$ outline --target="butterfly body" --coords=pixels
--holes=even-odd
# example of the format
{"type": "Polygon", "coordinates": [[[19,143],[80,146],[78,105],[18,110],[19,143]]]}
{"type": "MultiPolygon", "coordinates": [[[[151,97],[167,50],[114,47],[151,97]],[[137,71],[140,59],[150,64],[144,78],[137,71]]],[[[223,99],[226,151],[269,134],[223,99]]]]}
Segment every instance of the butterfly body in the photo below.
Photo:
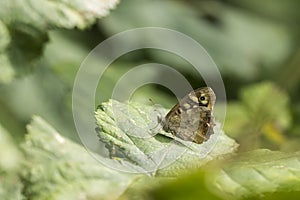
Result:
{"type": "Polygon", "coordinates": [[[169,132],[178,137],[184,140],[192,141],[199,144],[203,142],[208,139],[213,132],[214,122],[212,114],[213,108],[216,98],[214,93],[212,89],[208,87],[202,87],[191,92],[179,101],[167,114],[163,122],[162,123],[164,131],[169,132]]]}

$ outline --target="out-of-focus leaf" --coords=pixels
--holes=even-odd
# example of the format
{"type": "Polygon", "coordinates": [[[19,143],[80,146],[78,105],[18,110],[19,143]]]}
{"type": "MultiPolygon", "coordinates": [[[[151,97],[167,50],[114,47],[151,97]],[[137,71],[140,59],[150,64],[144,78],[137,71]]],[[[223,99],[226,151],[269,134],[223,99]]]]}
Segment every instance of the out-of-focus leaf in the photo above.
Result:
{"type": "Polygon", "coordinates": [[[298,200],[300,195],[300,191],[281,191],[283,192],[266,193],[262,195],[264,196],[258,196],[260,197],[255,196],[253,197],[245,198],[245,200],[258,200],[256,199],[263,200],[281,200],[285,199],[294,200],[298,200]]]}
{"type": "Polygon", "coordinates": [[[94,23],[96,19],[100,18],[108,14],[109,10],[115,7],[119,0],[110,0],[106,1],[100,0],[88,1],[80,0],[70,1],[72,0],[65,1],[61,0],[57,1],[50,1],[44,0],[40,1],[26,0],[20,0],[14,1],[4,0],[0,2],[0,65],[1,72],[0,79],[0,83],[6,83],[12,80],[15,75],[28,70],[28,66],[31,66],[35,63],[42,53],[45,44],[48,40],[47,30],[48,31],[55,28],[64,28],[69,29],[76,28],[83,29],[94,23]]]}
{"type": "Polygon", "coordinates": [[[219,195],[214,194],[208,186],[205,179],[205,173],[201,172],[198,172],[183,176],[169,183],[167,183],[159,187],[155,187],[151,189],[153,190],[148,190],[148,198],[157,200],[162,199],[169,200],[167,199],[178,200],[186,200],[184,199],[191,200],[200,199],[219,200],[224,199],[218,196],[219,195]]]}
{"type": "Polygon", "coordinates": [[[262,196],[265,194],[271,194],[275,192],[290,192],[295,191],[300,192],[300,152],[288,153],[279,152],[261,149],[249,152],[240,155],[224,164],[219,172],[210,174],[208,178],[210,185],[217,188],[221,193],[223,195],[229,199],[245,197],[253,197],[262,196]]]}
{"type": "MultiPolygon", "coordinates": [[[[59,31],[51,31],[50,36],[50,42],[45,50],[45,58],[47,64],[64,83],[69,90],[67,94],[68,105],[71,109],[72,102],[71,101],[72,91],[71,89],[79,67],[84,67],[84,62],[82,62],[90,50],[85,46],[79,43],[74,43],[72,39],[70,39],[70,32],[63,31],[59,31]],[[58,49],[66,50],[64,54],[56,50],[58,49]],[[67,50],[72,49],[72,52],[67,50]]],[[[130,70],[137,66],[136,62],[121,61],[117,60],[113,64],[106,66],[103,61],[105,59],[100,56],[94,57],[93,60],[88,60],[96,66],[94,71],[89,71],[91,76],[98,72],[101,69],[107,68],[100,77],[96,93],[97,98],[96,100],[96,104],[107,101],[111,98],[114,89],[119,79],[130,70]]],[[[171,107],[170,101],[170,97],[161,91],[154,88],[153,85],[148,85],[133,92],[134,96],[131,98],[135,101],[141,102],[145,104],[150,104],[149,97],[155,102],[158,102],[164,106],[171,107]]],[[[145,78],[159,81],[161,73],[157,70],[153,70],[149,66],[143,73],[139,74],[139,78],[143,79],[145,78]]],[[[135,84],[131,79],[126,79],[126,86],[129,87],[135,84]]],[[[72,33],[78,37],[86,37],[86,35],[82,33],[72,33]]],[[[175,104],[175,97],[173,102],[175,104]]],[[[124,92],[128,92],[125,89],[124,92]]]]}
{"type": "Polygon", "coordinates": [[[162,200],[160,199],[169,200],[194,200],[198,199],[209,200],[220,200],[224,199],[218,196],[218,195],[213,193],[206,182],[205,177],[205,173],[201,171],[201,172],[191,174],[180,177],[177,179],[163,185],[159,187],[155,187],[151,189],[148,190],[146,194],[147,198],[145,199],[162,200]]]}
{"type": "MultiPolygon", "coordinates": [[[[173,177],[154,177],[144,176],[136,180],[121,196],[120,196],[118,200],[147,200],[149,199],[150,195],[148,194],[151,190],[152,192],[154,188],[159,188],[171,182],[176,179],[173,177]]],[[[154,199],[152,198],[150,198],[150,199],[154,199]]]]}
{"type": "Polygon", "coordinates": [[[245,108],[252,112],[247,113],[252,120],[256,120],[264,124],[266,121],[275,121],[280,127],[287,128],[290,122],[290,113],[288,108],[289,102],[289,98],[286,93],[279,88],[274,84],[270,82],[266,82],[257,84],[244,88],[241,92],[241,100],[244,104],[245,108]]]}
{"type": "Polygon", "coordinates": [[[275,199],[288,199],[295,200],[299,198],[300,186],[300,152],[288,153],[278,152],[262,149],[237,155],[229,159],[220,161],[213,162],[202,169],[179,178],[173,181],[154,188],[148,192],[148,196],[146,195],[149,199],[174,199],[178,200],[191,199],[247,199],[272,199],[271,196],[275,199]]]}
{"type": "Polygon", "coordinates": [[[130,162],[133,168],[141,167],[140,172],[153,174],[160,176],[172,176],[180,174],[185,170],[194,169],[204,165],[209,161],[235,151],[238,145],[231,139],[225,135],[218,125],[214,129],[215,133],[211,136],[209,140],[200,145],[190,142],[181,140],[172,136],[172,135],[161,130],[155,130],[154,126],[158,127],[157,114],[166,113],[165,109],[153,107],[131,102],[127,104],[121,103],[111,99],[109,102],[101,104],[96,112],[96,118],[100,140],[112,149],[116,149],[117,154],[113,155],[116,159],[125,163],[130,162]]]}
{"type": "Polygon", "coordinates": [[[22,160],[22,155],[16,146],[14,145],[10,136],[2,126],[0,124],[0,199],[14,199],[19,200],[23,199],[21,194],[22,186],[22,185],[16,173],[20,169],[20,165],[22,160]]]}
{"type": "MultiPolygon", "coordinates": [[[[132,0],[122,2],[116,11],[106,18],[101,20],[100,24],[108,34],[114,34],[128,29],[147,26],[168,28],[179,31],[191,37],[200,43],[208,52],[219,67],[223,75],[237,76],[250,80],[260,75],[262,63],[265,69],[272,70],[278,66],[286,59],[290,52],[291,44],[291,36],[285,27],[273,21],[266,18],[260,17],[236,7],[231,7],[223,3],[219,3],[216,1],[202,1],[194,6],[190,6],[177,1],[162,1],[156,2],[145,0],[132,0]],[[209,16],[213,22],[209,21],[205,16],[209,16]]],[[[168,52],[154,50],[150,52],[154,59],[171,65],[186,72],[192,73],[192,67],[183,59],[168,52]]],[[[154,41],[160,38],[150,37],[148,35],[143,38],[136,38],[140,41],[154,41]]]]}
{"type": "Polygon", "coordinates": [[[0,20],[0,61],[0,83],[7,83],[11,81],[13,79],[14,75],[14,70],[11,68],[9,59],[7,55],[5,53],[6,49],[8,46],[10,42],[10,36],[6,27],[4,23],[0,20]]]}
{"type": "Polygon", "coordinates": [[[289,108],[289,98],[286,93],[278,88],[277,86],[270,82],[264,82],[243,88],[240,96],[241,102],[229,103],[227,110],[227,117],[224,130],[230,134],[234,135],[244,141],[246,145],[248,144],[254,148],[253,143],[258,142],[262,134],[272,143],[276,145],[282,145],[287,140],[283,132],[290,126],[291,120],[291,114],[289,108]]]}
{"type": "Polygon", "coordinates": [[[129,186],[136,176],[132,176],[127,174],[123,174],[105,167],[99,163],[89,154],[85,148],[63,137],[40,117],[34,117],[33,121],[28,127],[28,134],[25,142],[22,146],[25,153],[26,159],[25,166],[22,171],[22,178],[24,185],[24,195],[29,199],[78,199],[116,199],[129,186]]]}
{"type": "Polygon", "coordinates": [[[2,126],[0,124],[0,169],[6,171],[16,171],[17,167],[18,168],[22,157],[21,154],[16,146],[14,145],[10,136],[2,126]]]}
{"type": "Polygon", "coordinates": [[[281,22],[287,22],[287,25],[294,26],[299,26],[300,15],[298,11],[299,5],[300,7],[300,2],[296,0],[277,1],[269,0],[262,1],[256,0],[248,1],[230,0],[229,2],[237,5],[244,8],[256,12],[254,13],[258,13],[263,16],[268,16],[266,17],[272,18],[281,22]]]}
{"type": "Polygon", "coordinates": [[[39,66],[34,72],[25,77],[20,78],[9,84],[4,87],[1,87],[1,93],[0,100],[4,103],[0,105],[0,108],[13,116],[5,115],[12,121],[10,126],[14,126],[18,125],[22,127],[22,129],[17,129],[19,135],[23,137],[23,136],[26,131],[24,126],[27,125],[23,122],[28,122],[33,114],[42,116],[46,120],[55,126],[57,130],[58,130],[66,136],[73,139],[77,139],[74,133],[75,128],[74,127],[72,117],[72,113],[65,107],[64,100],[68,88],[44,66],[39,66]]]}
{"type": "Polygon", "coordinates": [[[14,174],[3,174],[2,170],[0,176],[1,180],[0,185],[0,198],[4,200],[4,199],[7,200],[13,199],[14,200],[23,200],[24,198],[22,194],[22,189],[23,187],[19,177],[14,174]]]}
{"type": "Polygon", "coordinates": [[[234,137],[238,137],[241,133],[241,132],[244,128],[249,122],[249,120],[245,112],[244,106],[241,103],[232,101],[227,104],[226,117],[225,123],[224,125],[224,129],[230,136],[234,137]]]}

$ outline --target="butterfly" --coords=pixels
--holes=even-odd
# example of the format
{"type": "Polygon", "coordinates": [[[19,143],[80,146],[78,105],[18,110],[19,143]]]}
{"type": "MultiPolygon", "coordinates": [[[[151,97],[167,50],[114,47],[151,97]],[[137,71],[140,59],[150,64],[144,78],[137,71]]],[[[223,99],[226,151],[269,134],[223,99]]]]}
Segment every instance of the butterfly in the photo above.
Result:
{"type": "Polygon", "coordinates": [[[167,114],[164,119],[160,122],[162,126],[164,131],[168,132],[177,137],[181,139],[194,142],[200,144],[208,139],[213,132],[213,127],[215,126],[214,119],[212,113],[216,98],[214,91],[209,87],[203,87],[195,90],[191,92],[181,99],[167,114]]]}

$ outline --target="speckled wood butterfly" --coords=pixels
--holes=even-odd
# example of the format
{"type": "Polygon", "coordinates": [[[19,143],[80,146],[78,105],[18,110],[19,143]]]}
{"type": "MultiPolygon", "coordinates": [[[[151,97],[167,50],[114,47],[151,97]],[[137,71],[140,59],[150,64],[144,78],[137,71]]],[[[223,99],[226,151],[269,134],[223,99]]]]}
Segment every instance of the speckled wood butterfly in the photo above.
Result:
{"type": "Polygon", "coordinates": [[[214,121],[212,114],[213,110],[213,107],[215,103],[216,97],[213,91],[210,87],[202,87],[191,92],[184,97],[169,111],[165,117],[161,122],[164,131],[172,133],[175,136],[180,138],[184,140],[192,141],[199,144],[207,140],[213,132],[213,127],[215,126],[214,121]]]}

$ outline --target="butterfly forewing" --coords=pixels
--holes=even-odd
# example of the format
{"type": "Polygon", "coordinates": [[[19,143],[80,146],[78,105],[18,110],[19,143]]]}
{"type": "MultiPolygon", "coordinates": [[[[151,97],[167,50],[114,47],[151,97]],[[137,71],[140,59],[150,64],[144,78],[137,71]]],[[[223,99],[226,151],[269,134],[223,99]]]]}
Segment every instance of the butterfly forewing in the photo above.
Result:
{"type": "Polygon", "coordinates": [[[192,141],[199,144],[208,139],[211,134],[213,134],[213,127],[214,125],[212,113],[215,100],[215,95],[212,89],[208,87],[204,87],[195,90],[191,92],[179,101],[168,113],[165,118],[163,122],[163,129],[167,132],[169,132],[178,137],[184,140],[192,141]]]}

